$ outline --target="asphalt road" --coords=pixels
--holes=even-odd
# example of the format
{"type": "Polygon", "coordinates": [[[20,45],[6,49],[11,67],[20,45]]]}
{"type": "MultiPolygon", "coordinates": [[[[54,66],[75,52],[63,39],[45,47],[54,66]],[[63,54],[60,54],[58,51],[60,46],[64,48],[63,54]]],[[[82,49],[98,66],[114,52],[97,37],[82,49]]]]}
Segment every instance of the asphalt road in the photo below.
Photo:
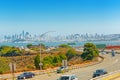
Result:
{"type": "Polygon", "coordinates": [[[75,69],[63,74],[52,73],[36,76],[34,78],[28,79],[26,80],[57,80],[57,77],[58,79],[61,75],[68,74],[76,74],[79,80],[88,80],[92,78],[92,76],[93,72],[97,69],[102,69],[100,68],[107,70],[108,72],[108,73],[118,70],[120,70],[120,54],[116,54],[116,56],[115,57],[111,57],[111,54],[106,54],[102,56],[105,58],[103,62],[99,64],[93,65],[88,67],[78,68],[80,69],[75,69]]]}
{"type": "MultiPolygon", "coordinates": [[[[92,76],[93,72],[97,69],[101,69],[102,68],[107,70],[108,72],[109,73],[120,69],[120,55],[118,54],[114,57],[113,58],[110,54],[107,54],[103,55],[105,58],[103,62],[99,64],[87,67],[77,69],[73,70],[69,71],[71,72],[66,73],[63,74],[75,74],[76,74],[79,79],[80,80],[88,80],[92,78],[92,76]]],[[[33,79],[31,80],[57,80],[55,79],[59,78],[59,76],[64,75],[62,74],[52,73],[50,74],[49,74],[37,76],[33,79]]]]}

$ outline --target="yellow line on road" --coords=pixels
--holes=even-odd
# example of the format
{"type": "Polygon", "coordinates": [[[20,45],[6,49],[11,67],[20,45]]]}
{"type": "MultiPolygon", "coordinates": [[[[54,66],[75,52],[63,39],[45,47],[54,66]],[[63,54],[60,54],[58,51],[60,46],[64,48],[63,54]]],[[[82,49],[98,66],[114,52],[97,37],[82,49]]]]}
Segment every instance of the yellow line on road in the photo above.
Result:
{"type": "Polygon", "coordinates": [[[113,74],[109,76],[102,79],[103,80],[114,80],[119,77],[120,77],[120,73],[115,73],[117,74],[113,74]]]}

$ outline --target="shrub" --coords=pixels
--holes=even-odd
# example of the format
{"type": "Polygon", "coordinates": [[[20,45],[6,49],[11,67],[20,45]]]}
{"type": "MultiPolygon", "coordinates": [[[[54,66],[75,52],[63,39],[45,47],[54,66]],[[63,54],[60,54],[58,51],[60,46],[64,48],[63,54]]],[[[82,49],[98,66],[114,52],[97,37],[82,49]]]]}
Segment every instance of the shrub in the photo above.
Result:
{"type": "Polygon", "coordinates": [[[33,44],[27,44],[27,48],[30,48],[32,45],[33,44]]]}
{"type": "Polygon", "coordinates": [[[0,74],[3,74],[4,71],[0,69],[0,74]]]}
{"type": "Polygon", "coordinates": [[[94,58],[99,56],[99,52],[95,45],[92,43],[86,43],[84,46],[84,50],[81,56],[82,59],[85,60],[92,60],[94,58]]]}
{"type": "Polygon", "coordinates": [[[40,55],[39,54],[35,57],[34,62],[36,69],[40,69],[40,64],[39,66],[40,60],[40,55]]]}
{"type": "Polygon", "coordinates": [[[69,60],[77,55],[76,54],[76,53],[74,49],[71,49],[67,51],[66,55],[68,60],[69,60]]]}
{"type": "Polygon", "coordinates": [[[58,46],[61,48],[70,48],[72,47],[66,44],[62,44],[58,46]]]}

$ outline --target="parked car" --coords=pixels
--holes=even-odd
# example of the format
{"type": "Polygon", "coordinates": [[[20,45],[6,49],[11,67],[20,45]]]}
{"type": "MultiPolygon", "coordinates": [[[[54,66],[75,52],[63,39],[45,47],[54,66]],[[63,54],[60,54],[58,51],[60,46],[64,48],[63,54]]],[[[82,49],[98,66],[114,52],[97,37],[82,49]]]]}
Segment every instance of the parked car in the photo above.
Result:
{"type": "Polygon", "coordinates": [[[58,79],[56,80],[78,80],[77,76],[74,74],[70,75],[63,75],[58,79]]]}
{"type": "Polygon", "coordinates": [[[99,76],[109,73],[105,70],[103,69],[99,69],[97,70],[93,73],[93,78],[99,76]]]}
{"type": "Polygon", "coordinates": [[[36,75],[34,73],[30,72],[25,72],[23,73],[18,76],[17,77],[18,80],[30,78],[32,78],[36,75]]]}
{"type": "Polygon", "coordinates": [[[61,66],[61,67],[57,69],[57,73],[68,72],[69,71],[68,67],[64,66],[61,66]]]}

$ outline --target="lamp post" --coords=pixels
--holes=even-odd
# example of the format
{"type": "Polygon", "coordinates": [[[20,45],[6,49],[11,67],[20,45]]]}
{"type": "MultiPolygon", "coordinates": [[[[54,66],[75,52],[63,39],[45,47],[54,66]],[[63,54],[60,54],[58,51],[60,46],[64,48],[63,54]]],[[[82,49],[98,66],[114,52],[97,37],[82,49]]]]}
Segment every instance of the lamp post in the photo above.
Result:
{"type": "Polygon", "coordinates": [[[42,70],[43,62],[42,64],[42,60],[41,57],[42,59],[41,55],[42,51],[41,38],[48,33],[52,32],[56,32],[54,31],[50,31],[46,32],[40,35],[40,60],[39,67],[40,65],[40,70],[42,70]]]}

